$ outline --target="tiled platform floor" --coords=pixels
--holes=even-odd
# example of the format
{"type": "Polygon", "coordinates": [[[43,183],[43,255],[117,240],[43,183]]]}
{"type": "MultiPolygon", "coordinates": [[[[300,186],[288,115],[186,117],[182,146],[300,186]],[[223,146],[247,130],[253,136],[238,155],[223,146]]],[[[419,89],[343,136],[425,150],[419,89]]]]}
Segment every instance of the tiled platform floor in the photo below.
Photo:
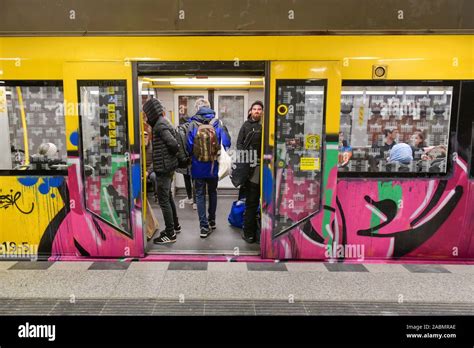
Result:
{"type": "Polygon", "coordinates": [[[474,315],[474,265],[411,265],[389,264],[337,264],[290,262],[265,263],[220,262],[55,262],[1,261],[0,266],[0,314],[33,313],[40,312],[46,314],[69,312],[73,314],[121,314],[129,308],[131,314],[168,314],[185,309],[198,314],[241,310],[250,316],[275,311],[276,315],[287,310],[296,315],[341,313],[394,315],[401,314],[417,314],[424,315],[452,313],[474,315]]]}

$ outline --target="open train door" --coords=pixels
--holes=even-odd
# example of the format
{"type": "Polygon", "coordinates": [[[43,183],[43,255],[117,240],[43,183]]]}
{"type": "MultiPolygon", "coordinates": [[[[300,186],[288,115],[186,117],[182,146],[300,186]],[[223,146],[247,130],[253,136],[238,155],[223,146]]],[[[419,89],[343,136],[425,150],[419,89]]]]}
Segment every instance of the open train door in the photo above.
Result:
{"type": "Polygon", "coordinates": [[[90,62],[78,61],[66,62],[64,69],[64,86],[66,105],[66,120],[68,160],[68,189],[71,206],[67,224],[56,240],[58,254],[94,257],[139,257],[144,255],[144,247],[141,211],[141,186],[140,155],[138,135],[140,126],[134,116],[131,80],[132,72],[130,65],[119,61],[90,62]]]}
{"type": "Polygon", "coordinates": [[[264,121],[264,161],[262,172],[262,224],[261,245],[263,257],[281,259],[325,259],[328,251],[327,245],[331,245],[340,238],[338,225],[335,214],[338,153],[338,137],[341,83],[340,63],[323,61],[279,61],[270,63],[270,86],[268,90],[266,103],[269,107],[264,121]]]}

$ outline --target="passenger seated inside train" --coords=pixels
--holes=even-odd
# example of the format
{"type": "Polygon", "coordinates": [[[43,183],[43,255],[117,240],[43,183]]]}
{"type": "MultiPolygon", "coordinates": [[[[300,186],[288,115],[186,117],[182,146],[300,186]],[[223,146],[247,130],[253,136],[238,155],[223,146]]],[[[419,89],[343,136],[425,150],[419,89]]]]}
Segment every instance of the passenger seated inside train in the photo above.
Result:
{"type": "Polygon", "coordinates": [[[338,168],[342,168],[347,166],[353,154],[352,153],[352,148],[344,138],[344,133],[340,131],[339,136],[339,143],[338,148],[339,152],[338,161],[338,168]]]}
{"type": "Polygon", "coordinates": [[[58,156],[59,151],[56,145],[52,143],[43,143],[38,146],[37,153],[30,155],[28,161],[25,157],[25,151],[16,147],[12,145],[11,148],[11,152],[15,157],[14,163],[17,163],[13,169],[18,170],[62,170],[67,169],[66,161],[62,160],[58,156]]]}

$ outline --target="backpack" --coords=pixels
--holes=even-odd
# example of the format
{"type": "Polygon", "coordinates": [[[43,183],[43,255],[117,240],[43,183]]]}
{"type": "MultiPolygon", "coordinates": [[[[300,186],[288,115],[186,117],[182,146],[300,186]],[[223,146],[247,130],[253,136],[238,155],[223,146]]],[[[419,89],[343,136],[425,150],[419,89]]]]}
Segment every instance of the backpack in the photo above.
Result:
{"type": "Polygon", "coordinates": [[[187,150],[187,136],[189,131],[190,123],[185,123],[178,126],[176,130],[177,135],[176,137],[179,147],[177,155],[178,163],[178,167],[183,169],[188,167],[191,163],[191,157],[187,150]]]}
{"type": "Polygon", "coordinates": [[[210,123],[199,123],[197,131],[194,140],[193,153],[197,160],[203,162],[213,162],[218,159],[220,150],[220,146],[217,135],[216,130],[212,124],[213,119],[210,123]]]}
{"type": "Polygon", "coordinates": [[[231,210],[228,216],[228,220],[229,224],[235,227],[239,228],[243,228],[244,215],[245,209],[245,201],[243,200],[237,200],[239,201],[234,201],[232,205],[231,210]]]}

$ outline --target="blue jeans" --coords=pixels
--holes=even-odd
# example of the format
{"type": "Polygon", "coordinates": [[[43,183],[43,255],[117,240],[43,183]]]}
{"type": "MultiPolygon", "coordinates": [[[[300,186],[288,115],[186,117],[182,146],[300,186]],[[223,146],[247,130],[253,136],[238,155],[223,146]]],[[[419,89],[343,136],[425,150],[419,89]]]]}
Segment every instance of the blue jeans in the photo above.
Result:
{"type": "Polygon", "coordinates": [[[217,192],[218,178],[210,178],[208,179],[195,179],[196,198],[197,208],[200,224],[200,228],[209,228],[208,220],[215,221],[216,217],[217,199],[217,192]],[[206,216],[206,185],[207,187],[207,192],[209,197],[209,201],[208,218],[206,216]]]}

